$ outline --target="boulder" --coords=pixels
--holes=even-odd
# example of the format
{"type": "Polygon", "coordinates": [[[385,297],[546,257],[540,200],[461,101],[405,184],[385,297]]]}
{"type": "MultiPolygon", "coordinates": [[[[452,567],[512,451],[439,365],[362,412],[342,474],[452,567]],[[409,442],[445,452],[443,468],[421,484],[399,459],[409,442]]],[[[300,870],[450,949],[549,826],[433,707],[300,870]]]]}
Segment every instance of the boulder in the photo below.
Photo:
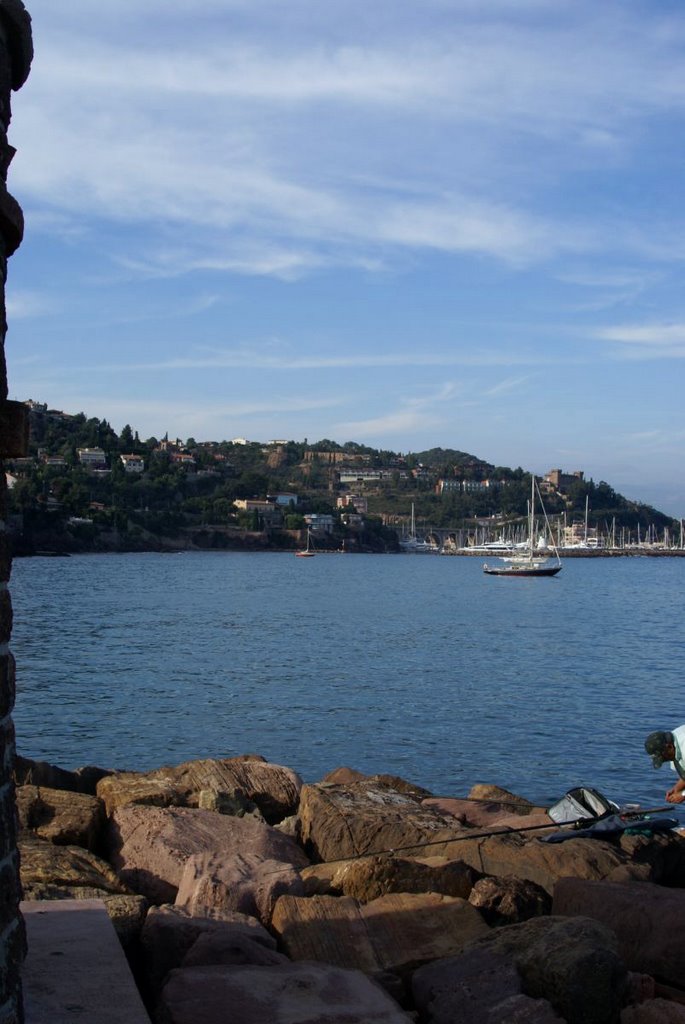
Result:
{"type": "Polygon", "coordinates": [[[494,800],[479,800],[444,797],[433,797],[423,800],[423,804],[434,809],[443,816],[455,818],[460,824],[482,831],[492,829],[542,829],[546,826],[556,829],[557,827],[544,809],[509,803],[504,803],[494,800]]]}
{"type": "Polygon", "coordinates": [[[343,862],[332,876],[330,884],[331,889],[353,897],[363,903],[367,903],[383,895],[393,892],[417,893],[434,892],[446,895],[467,898],[480,874],[461,861],[446,862],[438,866],[429,865],[416,860],[386,856],[375,856],[343,862]]]}
{"type": "Polygon", "coordinates": [[[105,803],[108,815],[127,804],[140,804],[158,806],[198,807],[201,799],[206,803],[215,793],[216,809],[232,814],[250,813],[256,806],[267,821],[273,824],[292,814],[297,810],[301,785],[300,777],[291,769],[254,758],[231,758],[189,761],[177,766],[166,766],[147,773],[115,773],[100,781],[97,792],[105,803]]]}
{"type": "Polygon", "coordinates": [[[95,889],[114,894],[130,894],[131,890],[123,883],[109,864],[89,851],[77,846],[59,846],[24,831],[19,838],[21,881],[25,899],[58,898],[78,898],[77,889],[95,889]],[[54,896],[60,889],[66,895],[54,896]]]}
{"type": "Polygon", "coordinates": [[[255,855],[235,853],[228,858],[223,850],[219,852],[204,852],[193,855],[186,862],[175,902],[194,916],[221,918],[227,912],[238,912],[255,917],[265,925],[269,925],[276,900],[283,894],[303,895],[303,886],[299,873],[289,864],[255,855]]]}
{"type": "Polygon", "coordinates": [[[468,800],[475,801],[497,802],[506,806],[513,811],[522,814],[528,814],[534,812],[535,806],[532,802],[525,798],[497,785],[478,783],[473,786],[468,795],[468,800]]]}
{"type": "Polygon", "coordinates": [[[558,878],[570,876],[597,880],[608,877],[616,868],[630,864],[629,855],[616,844],[606,841],[581,837],[554,844],[541,842],[536,833],[529,835],[512,833],[476,838],[467,838],[435,847],[434,852],[455,859],[461,859],[483,874],[498,877],[515,877],[532,881],[541,886],[551,895],[558,878]]]}
{"type": "Polygon", "coordinates": [[[308,898],[284,896],[277,901],[272,920],[272,930],[279,938],[283,950],[293,960],[313,960],[359,969],[371,975],[379,971],[403,973],[422,963],[460,951],[469,941],[488,933],[488,928],[477,911],[464,900],[432,893],[416,894],[399,893],[386,895],[364,905],[349,897],[316,896],[308,898]]]}
{"type": "Polygon", "coordinates": [[[58,846],[24,832],[20,839],[21,877],[24,899],[39,900],[102,899],[123,948],[130,949],[139,936],[148,908],[148,902],[144,897],[130,893],[105,861],[80,847],[58,846]]]}
{"type": "Polygon", "coordinates": [[[616,937],[620,954],[630,970],[656,976],[667,984],[682,986],[685,973],[685,891],[641,882],[618,883],[612,882],[596,882],[566,877],[558,882],[554,891],[553,912],[560,915],[589,917],[606,925],[616,937]]]}
{"type": "Polygon", "coordinates": [[[181,961],[180,967],[219,965],[238,965],[270,966],[290,962],[286,956],[240,932],[236,929],[219,929],[221,930],[206,931],[199,935],[181,961]]]}
{"type": "Polygon", "coordinates": [[[155,904],[174,902],[187,860],[193,855],[220,851],[227,859],[237,854],[255,856],[292,865],[297,868],[305,866],[308,862],[300,847],[292,840],[266,824],[247,818],[228,817],[200,809],[127,805],[115,811],[110,822],[110,858],[121,879],[135,891],[144,895],[155,904]]]}
{"type": "Polygon", "coordinates": [[[417,969],[410,980],[415,1004],[425,1024],[501,1024],[528,1023],[551,1024],[561,1021],[547,1000],[535,1000],[522,993],[521,981],[512,960],[506,956],[479,948],[471,948],[457,956],[433,962],[417,969]]]}
{"type": "Polygon", "coordinates": [[[634,1006],[626,1007],[622,1012],[620,1018],[620,1024],[685,1024],[685,1005],[661,998],[657,998],[634,1006]]]}
{"type": "Polygon", "coordinates": [[[492,926],[519,923],[534,917],[550,914],[552,899],[546,891],[535,883],[524,879],[487,877],[476,881],[468,897],[470,903],[478,909],[487,923],[492,926]]]}
{"type": "Polygon", "coordinates": [[[97,783],[102,778],[112,773],[108,770],[94,766],[87,766],[79,768],[74,771],[69,771],[50,764],[46,762],[36,761],[16,755],[14,769],[14,778],[17,786],[30,785],[91,795],[95,796],[97,783]]]}
{"type": "MultiPolygon", "coordinates": [[[[680,886],[685,875],[685,842],[683,836],[678,832],[672,832],[632,834],[625,832],[620,837],[619,846],[629,859],[628,865],[632,870],[634,877],[642,874],[641,880],[654,882],[666,885],[680,886]]],[[[621,881],[618,870],[612,874],[612,880],[621,881]]]]}
{"type": "Polygon", "coordinates": [[[553,916],[532,919],[523,923],[495,929],[477,942],[475,947],[511,958],[522,981],[523,993],[535,999],[546,999],[568,1024],[612,1024],[617,1021],[627,988],[627,970],[618,953],[615,936],[607,927],[589,918],[569,918],[553,916]]]}
{"type": "Polygon", "coordinates": [[[277,942],[255,919],[236,913],[230,919],[214,920],[203,918],[193,918],[186,912],[179,908],[169,906],[151,907],[144,923],[141,936],[146,981],[149,991],[154,995],[158,993],[166,977],[171,970],[179,967],[200,937],[207,935],[221,937],[228,943],[253,943],[274,954],[277,942]]]}
{"type": "Polygon", "coordinates": [[[418,802],[433,795],[429,791],[400,777],[385,773],[372,775],[367,775],[357,770],[346,767],[341,767],[327,774],[320,780],[321,784],[347,785],[359,782],[364,782],[376,788],[390,788],[410,796],[418,802]]]}
{"type": "Polygon", "coordinates": [[[374,785],[369,779],[347,785],[304,785],[300,795],[301,840],[314,859],[331,861],[373,853],[401,851],[405,853],[421,853],[426,843],[453,838],[460,830],[458,826],[451,826],[432,808],[423,806],[413,797],[385,785],[374,785]]]}
{"type": "Polygon", "coordinates": [[[81,793],[23,784],[16,789],[16,799],[19,821],[22,828],[31,830],[37,835],[58,845],[77,845],[94,852],[100,848],[101,834],[105,819],[104,806],[96,797],[81,793]]]}
{"type": "Polygon", "coordinates": [[[350,971],[322,964],[309,963],[253,967],[192,967],[172,972],[162,992],[160,1019],[166,1024],[227,1024],[231,1020],[243,1024],[359,1024],[407,1024],[411,1020],[382,988],[358,971],[350,971]]]}

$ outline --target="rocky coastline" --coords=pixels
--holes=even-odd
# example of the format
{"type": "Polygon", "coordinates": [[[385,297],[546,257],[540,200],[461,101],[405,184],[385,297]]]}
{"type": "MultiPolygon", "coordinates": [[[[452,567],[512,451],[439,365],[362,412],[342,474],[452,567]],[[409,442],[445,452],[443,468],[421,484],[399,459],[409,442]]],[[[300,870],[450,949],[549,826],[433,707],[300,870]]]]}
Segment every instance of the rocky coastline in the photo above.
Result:
{"type": "Polygon", "coordinates": [[[535,1024],[669,1024],[685,1020],[685,839],[678,830],[658,831],[639,818],[601,836],[554,823],[544,809],[496,785],[477,785],[466,795],[439,798],[403,779],[338,768],[316,783],[305,784],[292,769],[251,756],[193,761],[143,772],[83,768],[73,772],[18,757],[15,774],[23,893],[26,900],[102,899],[126,953],[152,1020],[159,1024],[294,1024],[415,1021],[424,1024],[531,1022],[535,1024]]]}

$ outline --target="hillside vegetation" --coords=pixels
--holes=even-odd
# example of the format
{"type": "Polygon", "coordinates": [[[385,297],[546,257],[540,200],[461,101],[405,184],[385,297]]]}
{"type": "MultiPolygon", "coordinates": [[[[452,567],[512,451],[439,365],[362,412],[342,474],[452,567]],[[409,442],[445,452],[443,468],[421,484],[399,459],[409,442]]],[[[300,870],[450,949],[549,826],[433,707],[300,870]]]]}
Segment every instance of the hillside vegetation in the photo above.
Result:
{"type": "MultiPolygon", "coordinates": [[[[489,536],[526,515],[531,476],[521,468],[496,467],[460,450],[438,448],[406,454],[324,439],[318,442],[201,442],[150,438],[143,440],[128,424],[118,435],[106,421],[48,410],[33,403],[30,418],[30,457],[10,462],[10,504],[18,553],[45,547],[60,550],[135,549],[163,547],[294,547],[299,543],[310,513],[333,517],[332,527],[321,536],[321,546],[363,550],[398,550],[398,534],[406,527],[413,504],[417,522],[440,530],[467,531],[487,527],[489,536]],[[101,449],[103,456],[99,464],[83,464],[83,450],[101,449]],[[135,461],[121,456],[138,456],[138,471],[129,471],[135,461]],[[270,503],[250,509],[253,500],[270,503]],[[339,508],[341,497],[351,504],[339,508]]],[[[582,475],[566,480],[564,488],[547,488],[545,502],[548,516],[565,514],[569,521],[587,514],[590,526],[606,532],[611,528],[638,532],[675,530],[677,523],[653,508],[625,499],[607,483],[582,479],[582,475]]]]}

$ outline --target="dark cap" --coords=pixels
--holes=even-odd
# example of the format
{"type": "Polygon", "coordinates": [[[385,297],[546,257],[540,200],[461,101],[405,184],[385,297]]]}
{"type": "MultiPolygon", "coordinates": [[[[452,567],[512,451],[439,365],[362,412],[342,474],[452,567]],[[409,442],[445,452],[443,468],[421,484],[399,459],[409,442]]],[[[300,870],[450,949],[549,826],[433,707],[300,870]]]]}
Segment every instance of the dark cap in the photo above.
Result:
{"type": "Polygon", "coordinates": [[[673,744],[673,733],[665,731],[657,731],[648,735],[645,741],[645,750],[652,758],[652,762],[655,769],[660,768],[667,759],[665,756],[666,749],[673,744]]]}

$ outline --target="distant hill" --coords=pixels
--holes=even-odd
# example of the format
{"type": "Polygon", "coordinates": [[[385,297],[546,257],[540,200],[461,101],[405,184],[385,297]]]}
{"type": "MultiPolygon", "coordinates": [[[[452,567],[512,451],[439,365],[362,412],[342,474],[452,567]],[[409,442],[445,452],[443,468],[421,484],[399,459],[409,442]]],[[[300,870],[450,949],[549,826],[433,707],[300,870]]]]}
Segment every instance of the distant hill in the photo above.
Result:
{"type": "MultiPolygon", "coordinates": [[[[9,463],[12,479],[9,508],[22,519],[24,531],[51,529],[67,523],[73,535],[75,522],[88,545],[87,535],[100,543],[108,532],[129,546],[156,538],[179,538],[184,531],[213,531],[211,543],[225,543],[233,531],[267,534],[269,545],[293,545],[292,532],[304,528],[304,516],[315,513],[332,517],[334,542],[355,544],[365,550],[393,550],[413,505],[417,520],[441,530],[468,531],[477,528],[495,533],[526,514],[531,475],[521,468],[497,467],[467,452],[439,447],[407,454],[373,448],[350,441],[341,444],[332,440],[262,442],[144,439],[128,424],[117,434],[106,420],[61,412],[31,402],[30,425],[30,458],[9,463]],[[356,507],[338,507],[356,494],[364,517],[348,518],[356,507]],[[100,450],[102,454],[84,465],[83,449],[100,450]],[[284,509],[277,494],[294,495],[291,506],[284,509]],[[246,501],[264,503],[247,509],[246,501]],[[274,513],[269,512],[268,499],[273,499],[274,513]]],[[[548,514],[571,522],[587,514],[589,526],[606,534],[617,529],[639,537],[676,530],[676,521],[653,508],[624,498],[607,483],[570,476],[558,487],[547,484],[545,503],[548,514]]]]}

